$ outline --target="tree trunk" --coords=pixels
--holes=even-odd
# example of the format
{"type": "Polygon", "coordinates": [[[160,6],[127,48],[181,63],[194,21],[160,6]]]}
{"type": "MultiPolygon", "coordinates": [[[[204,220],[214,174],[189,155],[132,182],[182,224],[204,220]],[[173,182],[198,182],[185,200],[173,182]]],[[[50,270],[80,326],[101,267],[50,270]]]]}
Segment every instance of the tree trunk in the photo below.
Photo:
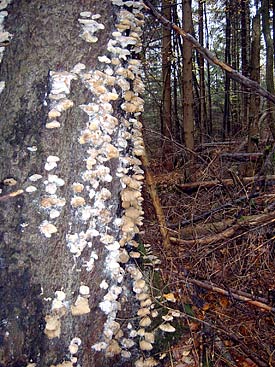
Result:
{"type": "MultiPolygon", "coordinates": [[[[185,144],[188,149],[194,149],[194,123],[193,100],[192,77],[192,46],[187,40],[183,40],[183,98],[183,124],[184,138],[185,144]]],[[[192,28],[192,17],[191,0],[183,0],[183,28],[186,32],[190,33],[192,28]]]]}
{"type": "MultiPolygon", "coordinates": [[[[211,84],[211,82],[210,63],[208,61],[207,66],[207,96],[208,116],[209,116],[208,123],[208,132],[211,138],[213,134],[213,118],[212,103],[211,84]]],[[[205,22],[204,20],[205,25],[206,45],[206,46],[209,50],[209,34],[208,25],[206,4],[204,4],[204,14],[205,22]]]]}
{"type": "MultiPolygon", "coordinates": [[[[230,134],[231,130],[230,104],[231,103],[230,98],[230,92],[231,84],[229,75],[226,72],[225,77],[225,82],[224,89],[225,93],[224,97],[223,130],[223,141],[230,134]]],[[[232,15],[231,9],[231,5],[229,0],[226,0],[225,8],[226,18],[226,22],[225,37],[226,41],[225,48],[225,63],[229,64],[230,66],[231,62],[231,13],[232,15]]]]}
{"type": "MultiPolygon", "coordinates": [[[[250,66],[251,70],[250,74],[250,78],[260,84],[260,15],[258,10],[254,17],[252,21],[252,32],[251,53],[251,57],[250,66]]],[[[260,97],[255,94],[251,94],[250,100],[249,117],[248,143],[248,152],[257,151],[257,145],[259,141],[259,130],[258,125],[259,121],[260,101],[260,97]]],[[[247,173],[252,173],[251,171],[247,173]]]]}
{"type": "MultiPolygon", "coordinates": [[[[184,144],[183,137],[183,128],[181,122],[181,116],[180,112],[182,111],[182,67],[181,57],[176,57],[173,62],[173,95],[174,117],[174,122],[175,132],[174,137],[177,142],[181,144],[184,144]]],[[[181,55],[182,47],[182,43],[181,38],[177,32],[173,32],[173,51],[175,55],[181,55]]],[[[179,20],[177,10],[177,5],[175,4],[173,8],[173,23],[179,25],[179,20]]]]}
{"type": "MultiPolygon", "coordinates": [[[[246,0],[241,0],[241,56],[242,74],[247,77],[248,76],[249,64],[250,46],[249,48],[250,42],[250,25],[249,2],[246,0]]],[[[248,100],[249,100],[248,90],[242,86],[242,91],[241,120],[242,128],[246,130],[248,126],[249,106],[248,100]]]]}
{"type": "MultiPolygon", "coordinates": [[[[266,87],[269,92],[273,94],[275,93],[274,80],[274,68],[273,70],[274,54],[273,43],[270,30],[270,25],[269,4],[269,0],[262,0],[262,25],[266,48],[266,87]]],[[[275,111],[274,107],[269,102],[267,105],[268,112],[268,116],[267,121],[274,140],[275,140],[275,111]]]]}
{"type": "MultiPolygon", "coordinates": [[[[162,131],[164,138],[162,146],[162,151],[163,163],[166,168],[170,170],[173,168],[173,146],[171,142],[172,134],[172,106],[171,95],[172,91],[171,86],[171,59],[172,55],[171,36],[171,30],[163,26],[162,31],[162,81],[163,85],[162,98],[162,122],[163,126],[162,131]]],[[[171,22],[171,4],[170,0],[162,0],[162,11],[164,16],[171,22]]]]}
{"type": "MultiPolygon", "coordinates": [[[[231,61],[232,67],[236,70],[240,71],[240,53],[239,51],[241,47],[240,40],[240,35],[238,30],[240,23],[240,4],[234,0],[230,0],[231,16],[231,35],[232,39],[231,44],[231,61]]],[[[241,108],[240,87],[239,83],[233,80],[231,89],[230,94],[231,92],[231,134],[235,135],[241,131],[241,123],[240,116],[241,108]]]]}
{"type": "MultiPolygon", "coordinates": [[[[200,140],[202,144],[205,140],[205,136],[209,134],[210,129],[209,128],[209,124],[207,119],[206,100],[205,76],[204,61],[203,57],[199,52],[198,56],[199,76],[200,97],[199,100],[199,116],[201,135],[200,140]]],[[[204,9],[205,3],[203,0],[199,0],[198,6],[199,26],[199,41],[202,46],[204,46],[204,9]]]]}
{"type": "Polygon", "coordinates": [[[135,313],[140,304],[138,293],[147,293],[145,282],[138,282],[140,273],[129,256],[134,256],[138,244],[133,239],[142,220],[141,197],[140,191],[143,176],[138,157],[143,154],[143,145],[138,117],[142,109],[143,100],[137,96],[143,89],[137,55],[140,48],[139,38],[143,17],[140,11],[142,5],[138,2],[120,7],[120,1],[95,0],[91,3],[80,0],[59,1],[24,0],[7,5],[8,16],[4,28],[13,35],[11,42],[7,41],[0,72],[3,90],[0,96],[0,144],[1,150],[0,173],[1,190],[0,205],[1,226],[0,247],[0,312],[1,318],[0,341],[0,366],[58,366],[70,367],[77,364],[83,366],[132,366],[140,353],[135,336],[140,323],[135,313]]]}

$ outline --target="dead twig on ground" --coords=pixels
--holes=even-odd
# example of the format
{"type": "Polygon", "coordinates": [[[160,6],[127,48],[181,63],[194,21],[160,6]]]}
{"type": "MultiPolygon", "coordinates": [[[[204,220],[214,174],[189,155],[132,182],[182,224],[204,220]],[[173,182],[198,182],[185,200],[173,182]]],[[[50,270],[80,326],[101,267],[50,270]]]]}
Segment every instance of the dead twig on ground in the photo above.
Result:
{"type": "MultiPolygon", "coordinates": [[[[183,191],[187,192],[192,191],[194,191],[200,188],[208,189],[221,184],[222,182],[222,185],[230,186],[234,186],[236,182],[232,179],[222,179],[221,181],[219,180],[205,181],[195,182],[183,184],[176,184],[177,187],[183,191]]],[[[253,183],[251,184],[262,182],[274,181],[274,185],[275,183],[275,175],[271,175],[269,176],[262,176],[244,177],[241,179],[243,184],[248,184],[253,183]]]]}
{"type": "Polygon", "coordinates": [[[238,291],[228,291],[205,281],[201,281],[194,279],[187,278],[185,283],[190,283],[198,286],[205,289],[233,298],[240,301],[251,304],[252,305],[270,312],[275,312],[275,308],[261,301],[255,299],[254,300],[252,294],[249,298],[247,292],[245,297],[243,291],[241,295],[238,291]]]}

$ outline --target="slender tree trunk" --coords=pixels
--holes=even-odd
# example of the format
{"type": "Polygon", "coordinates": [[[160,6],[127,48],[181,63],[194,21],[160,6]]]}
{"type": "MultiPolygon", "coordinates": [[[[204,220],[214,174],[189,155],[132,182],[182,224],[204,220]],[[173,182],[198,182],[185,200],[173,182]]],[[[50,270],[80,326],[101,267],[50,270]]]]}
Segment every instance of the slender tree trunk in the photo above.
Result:
{"type": "MultiPolygon", "coordinates": [[[[206,102],[206,97],[205,78],[204,59],[202,55],[198,54],[199,77],[199,87],[200,91],[199,102],[199,121],[201,134],[200,138],[201,144],[205,139],[205,135],[209,133],[209,126],[207,117],[206,102]]],[[[199,41],[202,46],[204,46],[204,10],[205,0],[199,0],[198,6],[199,26],[199,41]]]]}
{"type": "MultiPolygon", "coordinates": [[[[273,64],[274,60],[274,54],[273,43],[271,35],[270,27],[269,0],[262,0],[262,25],[266,48],[266,86],[267,90],[273,94],[275,93],[274,82],[274,68],[273,64]]],[[[275,138],[275,110],[273,106],[268,102],[267,107],[269,115],[268,116],[268,122],[270,130],[274,140],[275,138]]]]}
{"type": "MultiPolygon", "coordinates": [[[[230,0],[231,16],[231,26],[232,43],[231,52],[231,63],[233,68],[238,71],[240,70],[240,54],[239,50],[241,49],[240,36],[239,28],[240,24],[240,4],[234,0],[230,0]]],[[[231,134],[239,133],[241,130],[241,121],[240,117],[241,113],[241,108],[240,85],[236,81],[232,81],[231,94],[231,134]]]]}
{"type": "MultiPolygon", "coordinates": [[[[260,40],[261,36],[260,31],[260,14],[258,10],[252,21],[252,35],[250,67],[251,69],[250,78],[260,84],[260,40]]],[[[259,141],[259,127],[258,127],[260,107],[260,97],[255,94],[251,94],[250,100],[249,119],[248,142],[248,152],[257,151],[257,145],[259,141]]]]}
{"type": "MultiPolygon", "coordinates": [[[[173,146],[171,141],[173,137],[172,130],[172,101],[171,96],[172,92],[171,83],[171,61],[172,53],[171,34],[171,30],[163,26],[162,31],[162,80],[163,84],[162,99],[162,125],[163,123],[162,133],[164,136],[162,147],[162,151],[163,163],[166,168],[170,170],[173,168],[173,146]]],[[[162,11],[164,16],[171,22],[171,0],[162,0],[162,11]]]]}
{"type": "MultiPolygon", "coordinates": [[[[250,26],[249,1],[245,0],[241,0],[241,56],[242,74],[247,77],[248,76],[249,62],[249,56],[250,34],[250,26]]],[[[249,105],[248,101],[249,101],[248,91],[245,87],[241,87],[242,91],[241,120],[242,128],[247,130],[248,125],[249,105]]]]}
{"type": "Polygon", "coordinates": [[[89,2],[74,0],[61,1],[24,0],[9,4],[5,29],[14,36],[5,49],[0,71],[2,91],[0,95],[0,147],[1,151],[0,172],[1,191],[0,202],[0,320],[0,366],[71,367],[77,365],[98,367],[107,366],[133,366],[141,353],[135,331],[141,327],[135,311],[140,307],[139,293],[148,294],[147,285],[141,279],[141,273],[130,258],[136,251],[137,243],[133,239],[142,220],[141,198],[142,172],[139,156],[143,154],[141,123],[137,120],[142,108],[142,101],[138,94],[143,91],[137,54],[140,48],[140,27],[144,21],[140,10],[142,6],[138,1],[120,8],[118,1],[96,0],[89,2]]]}
{"type": "MultiPolygon", "coordinates": [[[[180,111],[182,110],[181,105],[182,107],[182,83],[181,85],[182,79],[182,67],[181,58],[177,57],[174,62],[174,66],[173,70],[174,74],[173,86],[174,90],[173,96],[174,110],[175,137],[176,141],[182,144],[184,143],[183,138],[183,128],[182,128],[180,111]]],[[[174,51],[175,55],[182,55],[182,47],[181,38],[175,31],[173,34],[173,39],[174,51]]],[[[178,17],[177,8],[174,4],[173,11],[173,23],[179,25],[179,21],[178,17]]]]}
{"type": "MultiPolygon", "coordinates": [[[[187,41],[183,39],[183,72],[182,76],[183,80],[183,123],[184,139],[187,149],[194,149],[194,123],[193,100],[192,75],[192,45],[187,41]]],[[[183,29],[187,32],[191,33],[192,25],[192,17],[191,0],[183,0],[183,29]]]]}
{"type": "MultiPolygon", "coordinates": [[[[207,63],[207,98],[208,114],[209,118],[208,123],[209,134],[212,138],[213,130],[213,121],[212,104],[211,85],[211,80],[210,65],[211,64],[207,63]]],[[[204,16],[205,22],[204,20],[205,26],[206,42],[206,46],[209,50],[209,37],[208,22],[207,17],[206,2],[204,5],[204,16]]]]}
{"type": "MultiPolygon", "coordinates": [[[[224,93],[225,91],[224,99],[224,103],[223,126],[223,139],[230,135],[231,129],[230,106],[230,94],[231,82],[229,77],[227,73],[225,74],[224,93]]],[[[225,40],[226,38],[225,51],[225,63],[229,64],[230,66],[231,62],[231,14],[232,16],[231,9],[230,0],[226,0],[225,7],[226,19],[225,40]]]]}
{"type": "Polygon", "coordinates": [[[272,26],[273,30],[273,42],[274,58],[273,62],[274,70],[274,74],[275,72],[275,1],[273,1],[272,4],[272,9],[273,15],[272,20],[273,28],[272,26]]]}

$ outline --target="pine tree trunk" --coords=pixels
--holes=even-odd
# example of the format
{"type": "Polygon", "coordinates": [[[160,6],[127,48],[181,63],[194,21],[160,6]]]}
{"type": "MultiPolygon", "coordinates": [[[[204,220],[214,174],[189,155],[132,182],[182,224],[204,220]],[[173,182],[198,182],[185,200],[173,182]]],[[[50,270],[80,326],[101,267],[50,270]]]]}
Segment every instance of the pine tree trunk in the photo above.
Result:
{"type": "MultiPolygon", "coordinates": [[[[211,84],[211,82],[210,63],[207,63],[207,97],[208,117],[209,115],[208,124],[208,131],[210,136],[212,137],[213,133],[213,122],[212,103],[211,84]]],[[[206,46],[209,50],[209,34],[208,25],[206,4],[204,4],[205,31],[206,37],[206,46]]]]}
{"type": "MultiPolygon", "coordinates": [[[[192,75],[192,45],[187,41],[183,39],[183,70],[182,74],[183,82],[183,124],[184,138],[185,144],[188,149],[194,149],[194,123],[193,100],[192,75]]],[[[183,0],[183,28],[185,31],[190,33],[192,28],[192,17],[191,0],[183,0]]]]}
{"type": "MultiPolygon", "coordinates": [[[[231,115],[230,106],[231,102],[230,99],[230,95],[231,83],[230,78],[226,72],[225,78],[224,89],[225,93],[224,98],[223,129],[222,137],[223,135],[223,141],[230,134],[231,130],[231,115]]],[[[231,8],[231,4],[229,0],[226,0],[225,8],[226,18],[225,38],[226,42],[225,47],[225,63],[229,64],[230,66],[231,62],[231,13],[232,15],[231,8]]]]}
{"type": "MultiPolygon", "coordinates": [[[[249,62],[249,56],[250,34],[249,30],[250,30],[249,2],[246,0],[241,0],[241,56],[242,74],[247,77],[248,76],[249,62]]],[[[242,128],[247,130],[248,124],[249,105],[248,100],[249,100],[248,95],[248,90],[244,87],[242,87],[242,91],[241,120],[242,128]]]]}
{"type": "MultiPolygon", "coordinates": [[[[199,115],[201,135],[200,140],[202,144],[205,140],[205,136],[209,134],[210,128],[209,130],[209,125],[207,117],[206,102],[206,97],[205,78],[204,59],[202,55],[198,54],[199,77],[199,87],[200,91],[199,106],[199,115]]],[[[203,10],[205,3],[203,0],[199,0],[198,6],[199,26],[199,41],[202,46],[204,46],[204,24],[203,20],[204,16],[204,10],[203,10]]]]}
{"type": "MultiPolygon", "coordinates": [[[[162,131],[164,138],[162,146],[162,151],[163,163],[166,168],[170,170],[173,168],[173,146],[171,140],[173,136],[172,131],[172,103],[171,96],[172,92],[171,83],[171,59],[172,55],[171,34],[171,30],[166,27],[163,27],[162,32],[162,81],[163,85],[162,100],[162,122],[163,126],[162,131]]],[[[171,22],[171,0],[162,0],[162,11],[164,16],[171,22]]]]}
{"type": "MultiPolygon", "coordinates": [[[[274,69],[273,65],[274,59],[274,54],[273,43],[270,30],[270,25],[269,4],[269,0],[262,0],[262,24],[264,37],[265,41],[266,51],[266,86],[267,90],[273,94],[275,93],[274,80],[274,69]]],[[[269,111],[268,116],[268,124],[274,140],[275,138],[275,111],[274,107],[271,103],[267,103],[267,110],[269,111]]]]}
{"type": "Polygon", "coordinates": [[[137,244],[133,239],[142,220],[141,198],[142,172],[138,157],[144,153],[138,116],[142,110],[142,100],[137,96],[143,89],[137,55],[140,48],[140,27],[143,22],[140,2],[121,8],[118,1],[96,0],[89,3],[81,0],[21,1],[7,5],[8,15],[4,24],[5,30],[13,35],[11,41],[7,40],[0,72],[2,92],[0,96],[0,145],[1,149],[0,172],[1,191],[0,198],[0,284],[0,366],[71,367],[76,364],[84,367],[121,366],[132,366],[140,353],[137,340],[129,336],[130,331],[140,327],[135,313],[140,304],[132,287],[137,284],[133,269],[137,270],[127,251],[135,253],[137,244]],[[117,321],[117,316],[121,321],[131,317],[130,324],[117,321]]]}
{"type": "MultiPolygon", "coordinates": [[[[250,76],[251,80],[255,80],[256,82],[260,83],[260,15],[258,10],[252,21],[252,32],[251,55],[250,67],[251,69],[250,76]]],[[[259,138],[259,127],[258,127],[260,107],[260,98],[257,94],[252,94],[250,98],[249,119],[248,142],[248,152],[257,151],[257,146],[259,138]]]]}

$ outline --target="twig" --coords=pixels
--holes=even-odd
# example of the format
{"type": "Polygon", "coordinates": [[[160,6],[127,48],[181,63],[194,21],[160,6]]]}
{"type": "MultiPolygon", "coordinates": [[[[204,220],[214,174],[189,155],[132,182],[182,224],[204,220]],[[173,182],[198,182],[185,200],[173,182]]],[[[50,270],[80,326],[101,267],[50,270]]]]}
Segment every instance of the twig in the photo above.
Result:
{"type": "Polygon", "coordinates": [[[9,199],[17,196],[22,194],[23,192],[24,194],[24,190],[20,189],[20,190],[15,191],[8,194],[4,195],[0,197],[0,201],[5,201],[9,199]]]}
{"type": "MultiPolygon", "coordinates": [[[[191,191],[196,190],[200,188],[210,188],[219,184],[220,184],[220,181],[216,180],[211,180],[213,181],[207,181],[195,182],[183,184],[177,184],[177,187],[184,191],[191,191]]],[[[248,177],[244,177],[242,178],[242,182],[246,184],[264,181],[275,181],[275,175],[272,175],[268,176],[262,176],[256,177],[258,176],[248,177]]],[[[233,186],[235,183],[233,179],[222,179],[222,184],[228,186],[233,186]]]]}
{"type": "Polygon", "coordinates": [[[226,296],[233,297],[233,298],[250,304],[260,308],[271,312],[275,312],[275,308],[264,303],[260,301],[253,299],[252,300],[253,296],[249,297],[247,296],[241,295],[234,291],[227,291],[214,285],[204,281],[200,281],[195,279],[191,279],[189,278],[185,280],[187,281],[185,282],[193,284],[205,289],[213,291],[226,296]]]}

